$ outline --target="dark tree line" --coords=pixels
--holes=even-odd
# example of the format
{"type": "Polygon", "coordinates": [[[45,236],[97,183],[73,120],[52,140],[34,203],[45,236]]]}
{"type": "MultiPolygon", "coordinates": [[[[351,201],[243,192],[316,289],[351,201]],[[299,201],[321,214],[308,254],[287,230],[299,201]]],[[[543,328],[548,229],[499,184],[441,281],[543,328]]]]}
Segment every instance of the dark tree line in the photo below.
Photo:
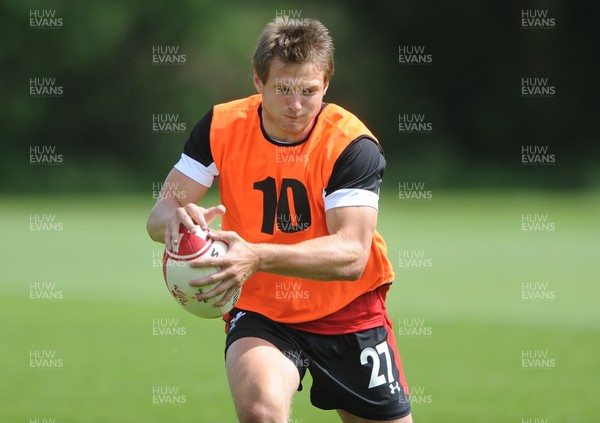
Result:
{"type": "Polygon", "coordinates": [[[252,94],[250,57],[257,36],[266,22],[279,14],[293,14],[320,19],[329,27],[336,43],[336,71],[326,98],[353,111],[366,122],[384,145],[388,162],[386,181],[389,187],[403,180],[416,180],[440,187],[585,188],[598,186],[598,54],[598,5],[558,1],[520,3],[452,2],[322,2],[242,4],[231,2],[52,2],[34,3],[11,1],[0,6],[5,39],[0,48],[2,64],[0,73],[2,138],[1,173],[4,191],[115,191],[148,190],[176,161],[190,129],[212,104],[252,94]],[[36,163],[30,154],[45,146],[61,157],[61,163],[36,163]],[[524,155],[538,160],[553,156],[554,163],[532,163],[524,155]]]}

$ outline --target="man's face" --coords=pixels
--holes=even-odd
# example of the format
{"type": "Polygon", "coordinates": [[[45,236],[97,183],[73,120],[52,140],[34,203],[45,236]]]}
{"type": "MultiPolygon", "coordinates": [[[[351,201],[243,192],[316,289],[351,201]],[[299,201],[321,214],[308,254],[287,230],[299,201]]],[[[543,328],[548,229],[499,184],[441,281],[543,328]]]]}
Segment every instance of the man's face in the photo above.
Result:
{"type": "Polygon", "coordinates": [[[328,82],[325,82],[323,72],[314,65],[309,63],[301,64],[284,64],[279,58],[274,58],[271,63],[267,81],[263,85],[255,71],[254,76],[254,83],[258,92],[262,94],[262,115],[264,128],[269,136],[277,140],[288,142],[296,142],[304,139],[311,129],[315,118],[320,110],[323,98],[328,87],[328,82]]]}

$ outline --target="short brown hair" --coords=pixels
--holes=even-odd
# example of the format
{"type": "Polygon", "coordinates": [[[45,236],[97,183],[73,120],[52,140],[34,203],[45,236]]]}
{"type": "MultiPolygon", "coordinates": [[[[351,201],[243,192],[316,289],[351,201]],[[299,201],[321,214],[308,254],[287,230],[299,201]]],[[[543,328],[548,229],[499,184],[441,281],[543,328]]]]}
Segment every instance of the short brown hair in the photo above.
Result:
{"type": "Polygon", "coordinates": [[[267,82],[269,69],[273,57],[277,57],[286,64],[293,64],[314,63],[319,69],[323,71],[325,80],[328,81],[334,73],[334,46],[333,41],[326,27],[319,20],[309,19],[293,19],[286,16],[276,18],[269,22],[257,41],[257,45],[252,58],[254,68],[258,76],[263,83],[267,82]]]}

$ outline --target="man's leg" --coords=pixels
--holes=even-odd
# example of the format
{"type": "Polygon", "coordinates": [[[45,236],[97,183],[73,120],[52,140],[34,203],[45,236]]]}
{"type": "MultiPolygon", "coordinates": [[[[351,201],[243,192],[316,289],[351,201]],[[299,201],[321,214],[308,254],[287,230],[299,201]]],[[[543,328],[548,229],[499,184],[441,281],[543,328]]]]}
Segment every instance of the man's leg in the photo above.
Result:
{"type": "Polygon", "coordinates": [[[343,410],[337,410],[337,411],[341,418],[343,423],[374,423],[378,422],[395,423],[411,423],[413,422],[411,414],[399,419],[382,421],[380,420],[374,420],[364,419],[353,415],[343,410]]]}
{"type": "Polygon", "coordinates": [[[288,421],[293,396],[297,389],[300,382],[299,372],[293,362],[289,359],[274,345],[262,339],[254,337],[246,337],[235,340],[228,349],[226,357],[226,366],[231,391],[239,421],[243,423],[282,423],[288,421]]]}

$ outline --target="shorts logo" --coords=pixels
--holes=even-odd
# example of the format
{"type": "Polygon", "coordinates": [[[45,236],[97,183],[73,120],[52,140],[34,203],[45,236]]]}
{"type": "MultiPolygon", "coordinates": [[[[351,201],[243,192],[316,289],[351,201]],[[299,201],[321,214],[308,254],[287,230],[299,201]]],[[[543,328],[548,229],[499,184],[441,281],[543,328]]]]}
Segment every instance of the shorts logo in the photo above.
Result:
{"type": "Polygon", "coordinates": [[[237,321],[238,320],[245,315],[246,315],[246,312],[243,312],[241,311],[237,313],[235,317],[230,320],[229,324],[229,328],[228,333],[232,331],[235,328],[237,321]]]}
{"type": "Polygon", "coordinates": [[[401,390],[400,386],[398,382],[397,381],[395,385],[394,385],[391,383],[389,384],[390,392],[393,395],[396,391],[401,392],[401,390]]]}

